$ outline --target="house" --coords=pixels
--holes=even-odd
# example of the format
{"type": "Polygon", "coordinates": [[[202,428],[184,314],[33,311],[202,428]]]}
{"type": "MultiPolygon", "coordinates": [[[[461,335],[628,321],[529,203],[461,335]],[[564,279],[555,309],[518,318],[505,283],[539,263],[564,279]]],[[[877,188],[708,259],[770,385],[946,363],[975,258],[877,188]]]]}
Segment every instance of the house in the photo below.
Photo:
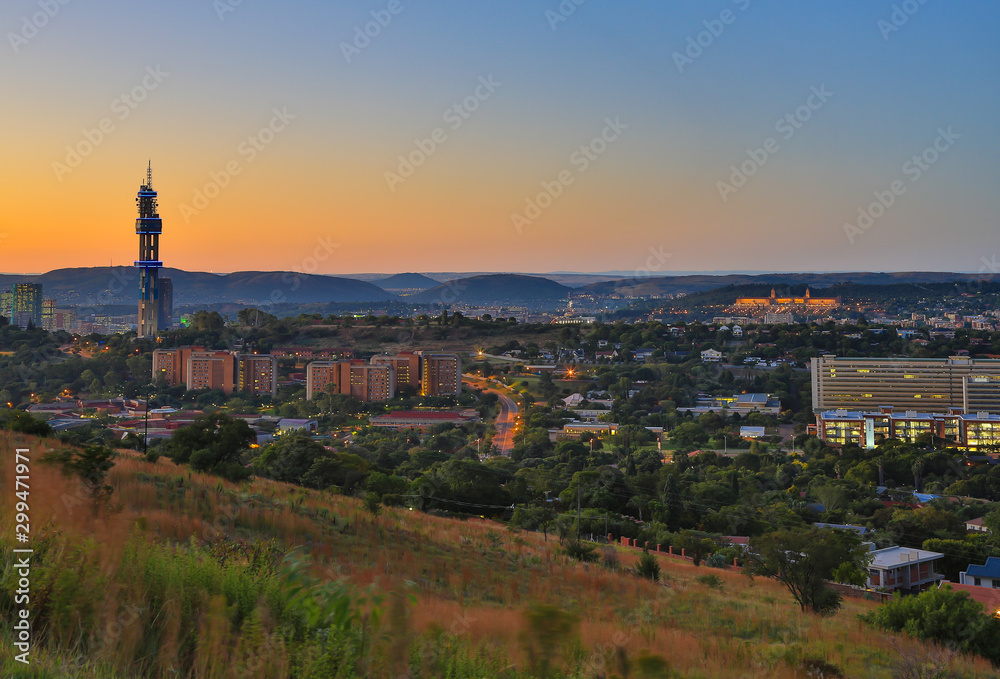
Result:
{"type": "Polygon", "coordinates": [[[278,433],[281,434],[293,431],[304,431],[308,433],[315,432],[318,428],[318,422],[313,419],[305,419],[283,418],[278,422],[278,433]]]}
{"type": "Polygon", "coordinates": [[[996,588],[1000,588],[1000,557],[989,557],[984,565],[979,565],[973,564],[969,565],[966,571],[960,573],[959,578],[960,584],[996,588]]]}
{"type": "Polygon", "coordinates": [[[700,352],[702,362],[720,362],[723,356],[723,353],[717,350],[713,349],[708,349],[700,352]]]}
{"type": "Polygon", "coordinates": [[[976,518],[965,522],[966,530],[972,532],[972,531],[988,533],[989,529],[984,525],[983,518],[976,518]]]}
{"type": "Polygon", "coordinates": [[[818,522],[812,525],[818,528],[824,528],[844,530],[849,530],[863,536],[868,532],[868,528],[864,526],[860,526],[847,524],[824,523],[818,522]]]}
{"type": "Polygon", "coordinates": [[[993,616],[1000,615],[1000,590],[991,588],[971,585],[965,585],[958,583],[952,583],[947,581],[943,581],[939,584],[939,588],[947,585],[957,592],[965,592],[974,600],[982,604],[985,608],[985,614],[993,616]]]}
{"type": "Polygon", "coordinates": [[[582,395],[578,393],[574,393],[569,396],[562,399],[563,402],[566,407],[573,408],[578,407],[585,399],[582,395]]]}
{"type": "Polygon", "coordinates": [[[732,329],[732,333],[733,337],[743,337],[743,331],[742,327],[738,325],[734,325],[732,329]]]}
{"type": "Polygon", "coordinates": [[[637,349],[633,354],[634,360],[639,361],[646,361],[653,357],[654,349],[637,349]]]}
{"type": "Polygon", "coordinates": [[[739,434],[741,438],[748,439],[754,439],[762,437],[765,435],[765,427],[761,426],[741,426],[739,434]]]}
{"type": "Polygon", "coordinates": [[[873,550],[871,554],[873,559],[869,567],[869,575],[867,583],[868,588],[881,587],[887,589],[913,593],[924,589],[945,577],[935,572],[933,562],[944,557],[943,554],[926,550],[895,546],[887,548],[873,550]]]}

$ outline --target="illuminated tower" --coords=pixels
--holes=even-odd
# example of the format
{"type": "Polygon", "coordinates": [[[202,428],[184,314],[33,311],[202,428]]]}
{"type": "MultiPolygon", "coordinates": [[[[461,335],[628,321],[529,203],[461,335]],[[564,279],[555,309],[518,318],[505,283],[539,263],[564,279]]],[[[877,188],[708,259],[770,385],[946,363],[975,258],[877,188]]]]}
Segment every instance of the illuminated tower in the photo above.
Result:
{"type": "Polygon", "coordinates": [[[163,265],[159,258],[159,237],[162,231],[162,223],[157,211],[157,193],[152,189],[151,164],[147,168],[146,182],[140,187],[137,195],[138,217],[136,221],[136,233],[139,237],[139,258],[134,264],[140,271],[140,298],[138,306],[138,337],[154,337],[159,329],[159,306],[158,271],[163,265]]]}

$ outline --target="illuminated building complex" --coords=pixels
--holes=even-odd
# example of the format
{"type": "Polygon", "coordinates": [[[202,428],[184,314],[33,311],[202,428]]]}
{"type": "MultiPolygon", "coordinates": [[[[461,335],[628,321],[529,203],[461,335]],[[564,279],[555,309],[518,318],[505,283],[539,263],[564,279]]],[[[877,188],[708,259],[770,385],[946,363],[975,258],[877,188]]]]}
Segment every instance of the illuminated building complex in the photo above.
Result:
{"type": "Polygon", "coordinates": [[[133,263],[140,269],[140,298],[138,308],[138,337],[153,337],[160,329],[160,299],[158,285],[158,273],[163,264],[159,259],[159,237],[162,231],[162,223],[157,211],[157,192],[152,189],[151,164],[147,169],[146,182],[141,186],[137,195],[138,217],[135,224],[136,233],[139,237],[139,259],[133,263]]]}
{"type": "Polygon", "coordinates": [[[829,298],[812,296],[811,291],[807,288],[803,297],[778,297],[773,287],[769,297],[739,297],[729,310],[734,313],[742,313],[790,316],[796,313],[808,315],[822,313],[835,309],[841,305],[840,297],[829,298]]]}
{"type": "Polygon", "coordinates": [[[957,357],[934,359],[883,358],[853,358],[825,355],[811,359],[813,410],[841,409],[865,411],[877,410],[880,406],[892,406],[899,409],[936,413],[946,412],[951,408],[960,408],[967,413],[985,412],[1000,413],[1000,360],[957,357]]]}

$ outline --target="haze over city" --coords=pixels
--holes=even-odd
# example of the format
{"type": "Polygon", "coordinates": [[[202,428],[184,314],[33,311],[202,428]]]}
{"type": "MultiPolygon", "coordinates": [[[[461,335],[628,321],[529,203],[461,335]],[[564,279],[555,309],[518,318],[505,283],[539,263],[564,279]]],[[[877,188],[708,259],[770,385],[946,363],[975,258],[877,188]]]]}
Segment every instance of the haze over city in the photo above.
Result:
{"type": "Polygon", "coordinates": [[[927,2],[768,3],[757,0],[699,3],[569,1],[536,3],[292,2],[104,3],[18,1],[0,7],[7,43],[0,83],[5,92],[6,143],[0,173],[0,271],[42,272],[61,267],[129,264],[134,258],[134,195],[151,158],[164,230],[161,256],[168,266],[197,271],[294,270],[332,274],[411,271],[633,271],[645,266],[651,251],[671,254],[655,271],[983,271],[996,249],[998,118],[996,4],[927,2]]]}

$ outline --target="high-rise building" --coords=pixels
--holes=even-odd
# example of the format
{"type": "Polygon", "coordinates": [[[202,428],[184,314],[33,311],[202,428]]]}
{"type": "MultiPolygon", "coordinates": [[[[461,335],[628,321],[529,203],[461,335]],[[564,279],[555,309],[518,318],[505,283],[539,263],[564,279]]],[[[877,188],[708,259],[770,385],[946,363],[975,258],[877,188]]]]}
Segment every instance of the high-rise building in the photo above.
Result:
{"type": "Polygon", "coordinates": [[[146,182],[141,185],[137,195],[138,218],[135,223],[136,233],[139,237],[139,258],[133,263],[140,271],[140,298],[138,306],[138,337],[154,337],[160,328],[160,301],[158,283],[158,273],[163,264],[159,257],[159,237],[162,231],[162,222],[157,211],[157,192],[152,188],[151,163],[147,169],[146,182]]]}
{"type": "Polygon", "coordinates": [[[278,367],[277,358],[271,355],[244,354],[239,356],[238,365],[237,391],[248,394],[277,396],[277,389],[278,367]]]}
{"type": "Polygon", "coordinates": [[[26,326],[28,318],[36,328],[42,326],[42,307],[43,301],[41,284],[31,283],[19,283],[14,286],[11,318],[22,318],[21,324],[26,326]]]}
{"type": "Polygon", "coordinates": [[[205,351],[204,347],[197,346],[193,347],[188,346],[171,349],[157,349],[153,351],[153,361],[152,376],[154,380],[161,376],[167,386],[174,386],[186,382],[187,363],[191,353],[205,351]]]}
{"type": "Polygon", "coordinates": [[[341,361],[312,361],[306,367],[306,399],[310,400],[320,393],[327,392],[340,393],[340,385],[341,361]],[[328,390],[328,385],[334,385],[328,390]]]}
{"type": "Polygon", "coordinates": [[[323,392],[345,394],[365,402],[374,402],[392,399],[395,394],[395,379],[393,366],[389,364],[370,364],[358,359],[338,361],[311,361],[306,368],[306,398],[311,399],[323,392]]]}
{"type": "Polygon", "coordinates": [[[48,331],[56,330],[55,321],[55,317],[56,299],[43,299],[42,306],[42,320],[41,327],[48,331]]]}
{"type": "Polygon", "coordinates": [[[76,313],[75,309],[62,309],[56,308],[54,311],[53,325],[55,330],[73,330],[76,326],[76,313]]]}
{"type": "Polygon", "coordinates": [[[348,373],[346,383],[342,378],[341,385],[341,393],[346,393],[362,402],[372,402],[388,400],[393,398],[395,392],[394,388],[395,383],[392,365],[375,365],[352,361],[346,362],[348,373]]]}
{"type": "Polygon", "coordinates": [[[0,293],[0,316],[10,319],[12,315],[13,297],[13,292],[10,290],[2,290],[0,293]]]}
{"type": "Polygon", "coordinates": [[[204,389],[221,390],[227,395],[231,394],[234,390],[235,358],[232,353],[225,351],[192,351],[186,362],[185,375],[185,381],[186,389],[191,391],[204,389]]]}
{"type": "Polygon", "coordinates": [[[898,358],[850,358],[825,355],[811,359],[812,377],[812,406],[814,411],[839,409],[875,412],[881,406],[891,406],[899,409],[935,413],[947,412],[949,408],[961,408],[966,412],[983,412],[1000,413],[1000,360],[963,357],[920,359],[898,358]]]}
{"type": "Polygon", "coordinates": [[[454,354],[437,354],[421,353],[421,395],[426,396],[459,395],[461,391],[462,364],[460,355],[454,354]]]}
{"type": "Polygon", "coordinates": [[[394,389],[398,393],[400,388],[407,385],[412,387],[419,393],[421,384],[420,377],[420,355],[411,351],[403,351],[396,355],[380,355],[372,357],[371,363],[377,365],[392,365],[394,372],[394,389]]]}
{"type": "Polygon", "coordinates": [[[158,278],[159,298],[158,323],[159,330],[167,330],[171,328],[173,324],[173,290],[172,279],[168,278],[158,278]]]}

